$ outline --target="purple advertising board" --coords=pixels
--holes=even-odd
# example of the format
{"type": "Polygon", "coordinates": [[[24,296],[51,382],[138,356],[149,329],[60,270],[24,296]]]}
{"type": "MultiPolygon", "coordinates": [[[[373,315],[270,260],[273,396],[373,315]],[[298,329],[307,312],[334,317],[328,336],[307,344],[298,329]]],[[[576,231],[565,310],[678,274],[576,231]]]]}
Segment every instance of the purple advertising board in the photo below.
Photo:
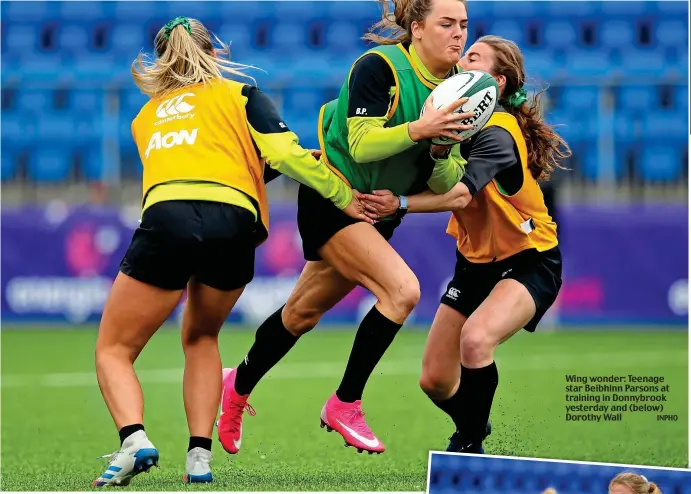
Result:
{"type": "MultiPolygon", "coordinates": [[[[554,313],[561,324],[687,324],[688,292],[688,215],[686,207],[680,206],[636,206],[616,207],[574,206],[559,211],[562,253],[564,258],[564,282],[554,313]]],[[[2,322],[66,322],[75,324],[98,321],[111,284],[138,220],[138,212],[95,206],[70,207],[54,203],[49,206],[34,206],[2,210],[2,322]]],[[[255,325],[285,302],[304,264],[296,223],[294,205],[274,205],[271,209],[271,236],[258,250],[255,279],[247,288],[229,320],[255,325]]],[[[393,237],[392,243],[420,279],[422,297],[409,322],[428,325],[434,317],[440,297],[453,272],[455,255],[453,239],[444,233],[449,214],[408,215],[393,237]]],[[[353,323],[359,320],[375,302],[372,296],[362,288],[357,288],[324,318],[324,322],[353,323]]]]}

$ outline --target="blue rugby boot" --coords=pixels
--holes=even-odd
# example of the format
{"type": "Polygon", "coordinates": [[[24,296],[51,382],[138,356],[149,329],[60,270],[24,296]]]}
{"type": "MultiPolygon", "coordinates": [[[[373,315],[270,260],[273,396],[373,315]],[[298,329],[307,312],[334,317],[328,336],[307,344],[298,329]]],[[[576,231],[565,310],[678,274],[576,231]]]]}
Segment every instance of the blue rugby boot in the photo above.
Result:
{"type": "Polygon", "coordinates": [[[183,478],[184,483],[208,483],[213,482],[213,477],[210,468],[210,463],[213,458],[211,452],[205,449],[197,447],[189,451],[187,455],[186,466],[186,473],[183,478]]]}
{"type": "Polygon", "coordinates": [[[157,450],[148,438],[143,430],[138,430],[124,440],[120,449],[114,453],[99,458],[110,458],[105,472],[93,482],[93,486],[97,487],[110,486],[125,486],[129,485],[132,478],[136,475],[143,472],[148,472],[151,467],[158,466],[159,454],[157,450]]]}

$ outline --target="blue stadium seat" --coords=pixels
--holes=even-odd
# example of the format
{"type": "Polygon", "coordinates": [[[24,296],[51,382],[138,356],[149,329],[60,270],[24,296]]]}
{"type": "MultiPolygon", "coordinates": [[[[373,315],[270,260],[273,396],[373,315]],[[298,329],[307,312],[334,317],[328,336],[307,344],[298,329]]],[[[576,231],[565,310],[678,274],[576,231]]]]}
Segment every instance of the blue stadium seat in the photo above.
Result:
{"type": "Polygon", "coordinates": [[[108,2],[85,2],[63,1],[59,3],[60,18],[68,20],[85,21],[93,21],[103,19],[107,17],[104,6],[108,2]]]}
{"type": "MultiPolygon", "coordinates": [[[[8,23],[7,28],[7,32],[5,38],[8,52],[13,53],[17,53],[29,56],[34,52],[38,50],[38,46],[39,30],[37,25],[25,23],[17,24],[8,23]]],[[[10,4],[20,3],[24,2],[10,2],[10,4]]],[[[25,2],[29,5],[33,2],[25,2]]]]}
{"type": "Polygon", "coordinates": [[[546,24],[544,31],[544,45],[556,48],[570,48],[576,44],[579,40],[579,35],[577,31],[577,26],[575,23],[568,21],[554,21],[546,24]]]}
{"type": "Polygon", "coordinates": [[[57,31],[58,42],[58,46],[61,51],[73,54],[78,54],[87,50],[91,44],[90,33],[84,24],[74,23],[61,23],[57,31]]]}
{"type": "MultiPolygon", "coordinates": [[[[507,19],[498,20],[492,23],[489,29],[490,34],[501,36],[511,40],[518,44],[522,48],[525,44],[525,26],[523,22],[513,20],[507,19]]],[[[507,2],[503,3],[507,5],[507,2]]]]}
{"type": "Polygon", "coordinates": [[[656,50],[645,49],[647,50],[626,49],[628,50],[622,50],[619,67],[627,77],[649,77],[652,73],[659,77],[665,77],[670,69],[665,60],[664,54],[656,50]]]}
{"type": "Polygon", "coordinates": [[[74,122],[71,114],[67,116],[57,113],[52,112],[40,115],[37,119],[37,137],[44,141],[68,142],[74,139],[74,122]]]}
{"type": "Polygon", "coordinates": [[[58,182],[67,179],[72,168],[73,156],[70,148],[44,146],[30,153],[28,164],[28,175],[31,180],[38,182],[58,182]]]}
{"type": "Polygon", "coordinates": [[[57,14],[56,7],[60,6],[58,2],[48,1],[25,2],[18,1],[16,2],[7,2],[2,4],[2,12],[3,18],[7,19],[12,24],[17,22],[34,21],[42,21],[53,17],[57,14]]]}
{"type": "Polygon", "coordinates": [[[671,146],[665,146],[652,145],[644,147],[642,156],[637,163],[637,171],[644,180],[661,181],[672,181],[678,179],[681,174],[681,166],[682,162],[681,157],[671,146]]]}
{"type": "Polygon", "coordinates": [[[366,22],[373,24],[381,19],[381,11],[378,2],[366,1],[336,1],[332,2],[318,2],[327,9],[325,15],[332,20],[366,22]]]}
{"type": "Polygon", "coordinates": [[[364,53],[366,47],[360,38],[365,34],[360,32],[356,24],[345,22],[335,22],[326,29],[326,45],[330,51],[338,53],[353,53],[355,57],[360,56],[360,52],[364,53]]]}
{"type": "Polygon", "coordinates": [[[605,1],[601,2],[601,10],[603,17],[626,16],[630,17],[639,16],[645,13],[647,9],[646,6],[646,2],[642,0],[628,0],[626,1],[605,1]]]}
{"type": "Polygon", "coordinates": [[[688,115],[681,114],[675,111],[658,111],[645,115],[643,120],[644,132],[644,136],[656,138],[666,138],[676,141],[688,141],[688,115]]]}
{"type": "Polygon", "coordinates": [[[601,30],[600,34],[603,44],[614,48],[629,47],[634,44],[635,36],[635,25],[629,21],[618,19],[604,21],[601,25],[601,30]]]}
{"type": "Polygon", "coordinates": [[[161,6],[166,4],[149,1],[119,1],[115,3],[114,15],[117,19],[121,19],[127,22],[147,21],[154,17],[161,17],[161,14],[158,13],[161,6]]]}
{"type": "Polygon", "coordinates": [[[566,53],[565,61],[565,65],[570,71],[572,76],[590,80],[593,78],[605,78],[611,75],[614,71],[609,53],[599,50],[596,52],[575,50],[566,53]]]}
{"type": "MultiPolygon", "coordinates": [[[[540,17],[541,11],[546,8],[546,5],[539,5],[544,2],[524,1],[507,1],[503,2],[491,2],[493,10],[491,15],[495,18],[517,19],[536,18],[540,17]]],[[[469,9],[472,9],[472,3],[469,9]]]]}
{"type": "Polygon", "coordinates": [[[303,50],[307,46],[308,35],[306,26],[296,22],[286,23],[281,22],[273,27],[272,38],[272,43],[274,47],[279,47],[287,52],[294,55],[294,51],[303,50]]]}
{"type": "Polygon", "coordinates": [[[36,126],[35,119],[27,119],[25,114],[18,112],[9,112],[2,111],[2,118],[1,132],[2,138],[2,148],[6,147],[10,148],[14,147],[27,145],[33,143],[36,135],[36,126]]]}
{"type": "Polygon", "coordinates": [[[304,115],[318,112],[318,108],[324,103],[324,99],[318,90],[298,88],[300,89],[290,89],[285,92],[285,111],[291,113],[304,115]]]}
{"type": "Polygon", "coordinates": [[[640,111],[645,110],[651,111],[650,110],[658,107],[656,87],[647,86],[625,86],[620,88],[618,98],[619,107],[625,111],[632,110],[640,111]]]}
{"type": "Polygon", "coordinates": [[[38,113],[47,112],[51,110],[53,106],[53,90],[22,88],[17,92],[16,103],[17,110],[23,112],[33,112],[38,113]]]}
{"type": "Polygon", "coordinates": [[[598,106],[599,92],[598,88],[593,86],[570,86],[563,89],[561,96],[562,107],[581,112],[585,112],[589,113],[597,111],[598,106]]]}
{"type": "Polygon", "coordinates": [[[125,54],[133,60],[134,60],[140,51],[145,50],[146,43],[145,40],[145,31],[141,25],[136,23],[116,23],[113,27],[108,37],[110,47],[117,53],[119,52],[125,54]]]}
{"type": "Polygon", "coordinates": [[[246,54],[248,50],[251,50],[252,34],[252,29],[247,25],[239,23],[224,23],[219,28],[215,34],[224,43],[230,45],[231,51],[231,59],[234,59],[235,54],[243,52],[246,54]]]}
{"type": "Polygon", "coordinates": [[[680,19],[667,19],[659,21],[659,22],[655,31],[656,37],[660,44],[673,47],[686,46],[688,39],[688,23],[680,19]]]}
{"type": "Polygon", "coordinates": [[[656,8],[658,12],[664,13],[671,17],[677,17],[688,18],[688,11],[689,7],[687,2],[682,0],[680,1],[665,1],[651,2],[652,6],[656,8]]]}
{"type": "Polygon", "coordinates": [[[581,18],[595,14],[599,9],[601,2],[588,1],[580,2],[547,1],[547,18],[564,18],[566,19],[581,18]]]}
{"type": "Polygon", "coordinates": [[[210,3],[216,8],[220,8],[220,15],[221,19],[230,21],[234,18],[240,19],[242,23],[250,24],[262,19],[271,19],[273,16],[273,9],[271,9],[271,4],[276,2],[266,2],[248,1],[246,2],[233,1],[227,2],[210,3]]]}

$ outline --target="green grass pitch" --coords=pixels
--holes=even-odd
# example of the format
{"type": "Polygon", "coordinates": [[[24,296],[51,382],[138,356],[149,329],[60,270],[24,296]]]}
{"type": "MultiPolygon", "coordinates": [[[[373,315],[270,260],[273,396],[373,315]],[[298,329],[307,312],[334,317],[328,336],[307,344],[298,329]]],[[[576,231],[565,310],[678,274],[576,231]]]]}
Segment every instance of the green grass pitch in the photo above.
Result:
{"type": "MultiPolygon", "coordinates": [[[[318,490],[425,491],[428,450],[444,450],[453,425],[426,398],[417,386],[426,331],[402,331],[371,379],[362,402],[369,423],[388,448],[384,455],[359,455],[336,435],[318,427],[320,407],[339,384],[355,331],[318,330],[306,336],[255,390],[250,401],[258,415],[244,418],[243,448],[238,456],[226,455],[214,436],[213,472],[217,481],[209,486],[185,487],[181,482],[188,438],[181,393],[183,357],[177,331],[167,327],[154,337],[136,364],[145,391],[146,431],[161,453],[161,467],[135,478],[128,490],[318,490]]],[[[500,382],[492,413],[494,430],[484,447],[491,454],[683,467],[687,466],[688,410],[687,334],[652,327],[648,332],[614,331],[520,333],[497,351],[500,382]],[[565,421],[565,378],[565,374],[591,375],[630,374],[663,376],[670,387],[664,412],[678,415],[678,421],[659,422],[655,413],[626,413],[622,422],[578,423],[565,421]]],[[[118,448],[117,434],[100,395],[94,374],[93,351],[96,335],[94,328],[55,330],[2,328],[2,490],[91,490],[91,481],[100,474],[106,461],[96,458],[118,448]]],[[[253,332],[229,326],[222,331],[221,346],[225,366],[237,365],[253,340],[253,332]]]]}

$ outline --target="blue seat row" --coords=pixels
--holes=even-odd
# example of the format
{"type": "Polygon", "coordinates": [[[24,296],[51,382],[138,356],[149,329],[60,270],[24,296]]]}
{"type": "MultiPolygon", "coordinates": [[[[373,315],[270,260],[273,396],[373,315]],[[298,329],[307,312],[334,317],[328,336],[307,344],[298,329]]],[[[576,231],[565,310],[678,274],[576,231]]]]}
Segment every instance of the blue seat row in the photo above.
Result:
{"type": "MultiPolygon", "coordinates": [[[[191,1],[160,3],[151,1],[137,2],[92,2],[82,4],[78,2],[8,2],[3,11],[3,17],[14,21],[23,20],[35,20],[60,17],[75,20],[96,20],[106,18],[144,20],[159,17],[165,18],[181,15],[195,16],[201,18],[205,16],[240,17],[244,19],[292,16],[304,17],[311,16],[349,17],[378,16],[377,3],[372,1],[342,0],[338,2],[307,1],[301,2],[196,2],[191,1]]],[[[627,1],[617,2],[596,1],[568,4],[555,0],[543,2],[520,1],[502,2],[475,2],[468,8],[473,17],[492,16],[503,16],[521,19],[545,16],[589,16],[606,18],[613,16],[671,15],[687,16],[688,6],[684,1],[666,2],[627,1]]]]}
{"type": "MultiPolygon", "coordinates": [[[[474,19],[475,29],[512,39],[522,47],[548,47],[554,49],[570,50],[630,47],[634,48],[677,48],[686,46],[688,38],[688,23],[685,19],[671,18],[652,23],[634,23],[623,18],[603,20],[597,24],[566,20],[522,22],[515,19],[501,18],[497,20],[489,19],[474,19]]],[[[52,20],[44,23],[18,22],[6,22],[3,31],[2,53],[28,54],[35,52],[65,50],[78,54],[85,52],[124,52],[132,54],[142,49],[150,50],[160,22],[148,21],[145,25],[131,19],[123,22],[56,22],[52,20]]],[[[236,46],[257,49],[270,49],[279,47],[318,48],[340,47],[351,50],[361,49],[364,44],[360,39],[371,23],[340,18],[326,18],[310,21],[302,17],[293,20],[281,19],[276,21],[236,22],[211,21],[207,26],[224,42],[231,42],[236,46]]]]}
{"type": "MultiPolygon", "coordinates": [[[[579,86],[551,87],[547,93],[551,108],[561,113],[580,114],[584,112],[597,113],[602,93],[613,96],[615,101],[615,114],[624,114],[628,118],[635,116],[645,117],[653,111],[666,116],[673,114],[684,117],[688,114],[688,86],[654,86],[619,86],[607,92],[595,86],[579,86]]],[[[89,110],[94,113],[100,111],[106,99],[112,96],[108,93],[90,89],[68,90],[19,87],[14,89],[5,88],[2,97],[4,111],[56,113],[89,110]]],[[[327,91],[318,87],[294,86],[284,88],[272,94],[274,101],[288,111],[303,112],[316,112],[321,105],[328,100],[327,91]]],[[[135,88],[119,91],[117,95],[121,112],[135,114],[148,99],[135,88]]]]}
{"type": "MultiPolygon", "coordinates": [[[[61,140],[57,137],[42,143],[41,149],[36,149],[29,142],[6,144],[2,146],[2,180],[10,180],[16,177],[19,169],[25,169],[27,177],[32,181],[57,182],[65,180],[74,175],[93,180],[103,178],[112,170],[118,169],[118,161],[128,176],[141,176],[141,166],[136,148],[131,139],[105,141],[106,149],[117,149],[119,153],[105,152],[101,142],[98,138],[81,142],[61,140]]],[[[568,165],[573,177],[593,181],[612,172],[617,179],[631,176],[649,182],[672,182],[688,175],[688,149],[685,145],[657,142],[651,145],[616,146],[612,155],[599,157],[594,146],[573,146],[574,157],[568,165]]],[[[295,119],[289,127],[299,135],[301,145],[310,148],[319,148],[314,121],[295,119]]],[[[119,129],[126,135],[126,125],[119,129]]]]}

